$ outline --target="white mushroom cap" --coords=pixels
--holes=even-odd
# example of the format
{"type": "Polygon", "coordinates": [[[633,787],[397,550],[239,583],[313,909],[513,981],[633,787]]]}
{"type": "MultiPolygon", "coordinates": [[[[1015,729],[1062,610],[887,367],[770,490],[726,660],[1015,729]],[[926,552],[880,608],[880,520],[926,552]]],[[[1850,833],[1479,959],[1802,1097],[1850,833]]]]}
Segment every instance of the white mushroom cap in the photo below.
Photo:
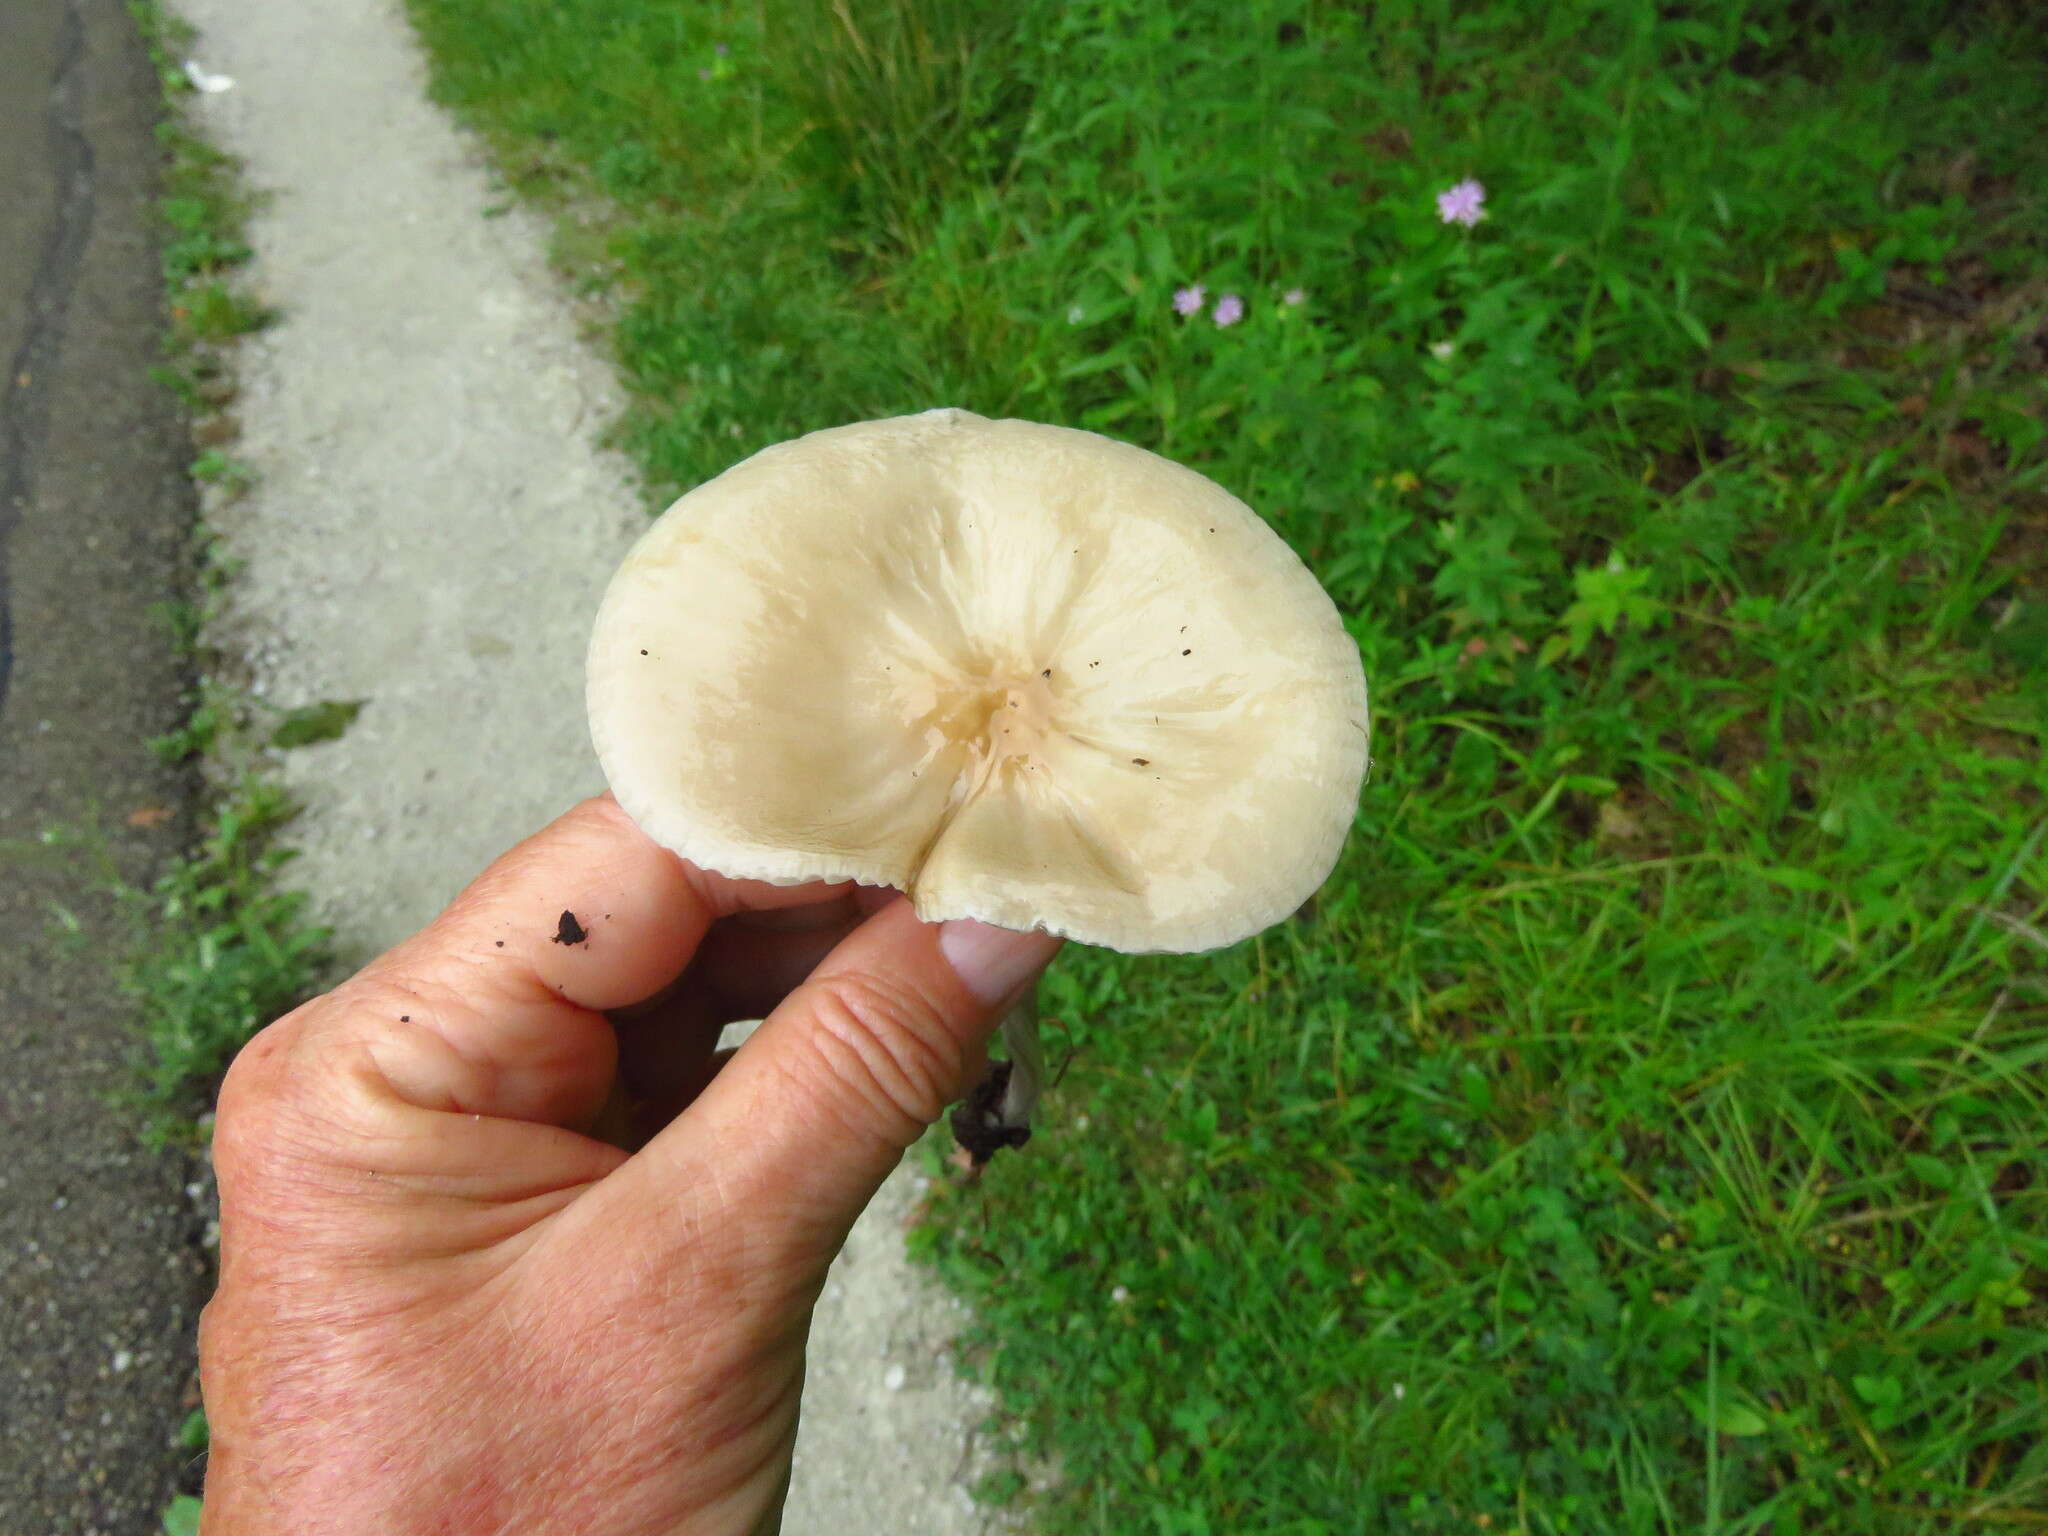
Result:
{"type": "Polygon", "coordinates": [[[1141,449],[1082,431],[945,409],[826,430],[766,449],[680,499],[639,539],[610,584],[595,624],[586,675],[595,749],[620,804],[652,838],[702,867],[777,883],[841,879],[905,889],[926,921],[966,916],[1131,951],[1209,949],[1249,936],[1297,908],[1329,874],[1353,817],[1368,747],[1367,699],[1358,651],[1313,575],[1256,513],[1204,476],[1141,449]]]}

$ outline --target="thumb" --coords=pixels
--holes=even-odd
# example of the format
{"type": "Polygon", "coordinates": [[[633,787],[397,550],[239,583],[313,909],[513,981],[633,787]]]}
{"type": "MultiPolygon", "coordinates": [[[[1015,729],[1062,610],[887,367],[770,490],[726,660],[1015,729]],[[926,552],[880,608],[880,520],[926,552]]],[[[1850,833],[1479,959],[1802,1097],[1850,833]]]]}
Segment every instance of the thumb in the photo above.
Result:
{"type": "Polygon", "coordinates": [[[925,925],[900,898],[872,916],[850,935],[772,1013],[694,1103],[605,1184],[644,1213],[709,1176],[726,1199],[728,1220],[783,1224],[782,1233],[755,1232],[771,1250],[791,1240],[826,1261],[904,1152],[970,1086],[966,1076],[984,1061],[988,1038],[1009,1006],[1043,972],[1062,942],[1044,933],[1017,933],[964,919],[925,925]]]}

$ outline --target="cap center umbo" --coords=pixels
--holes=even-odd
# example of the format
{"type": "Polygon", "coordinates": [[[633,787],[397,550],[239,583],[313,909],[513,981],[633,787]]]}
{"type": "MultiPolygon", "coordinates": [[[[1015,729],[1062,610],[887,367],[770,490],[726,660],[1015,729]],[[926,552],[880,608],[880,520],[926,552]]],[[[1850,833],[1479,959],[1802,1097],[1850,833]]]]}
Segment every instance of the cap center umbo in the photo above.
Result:
{"type": "Polygon", "coordinates": [[[999,770],[1039,771],[1044,765],[1048,740],[1058,731],[1059,700],[1047,668],[1037,672],[1011,667],[964,676],[942,687],[924,723],[941,738],[930,745],[966,749],[968,766],[978,778],[999,770]]]}

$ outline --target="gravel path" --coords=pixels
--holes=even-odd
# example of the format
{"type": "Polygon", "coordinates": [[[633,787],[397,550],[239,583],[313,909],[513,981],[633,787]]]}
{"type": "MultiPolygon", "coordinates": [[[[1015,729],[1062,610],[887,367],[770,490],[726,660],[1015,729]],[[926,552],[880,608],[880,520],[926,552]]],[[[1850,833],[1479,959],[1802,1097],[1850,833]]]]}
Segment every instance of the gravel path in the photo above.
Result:
{"type": "MultiPolygon", "coordinates": [[[[201,100],[213,136],[244,159],[251,184],[273,195],[254,223],[254,285],[285,319],[241,350],[240,455],[257,473],[255,492],[209,514],[241,569],[226,632],[248,659],[259,691],[284,704],[359,697],[369,703],[343,739],[289,754],[285,777],[305,803],[295,875],[349,949],[366,955],[415,929],[496,852],[602,783],[584,735],[579,676],[585,633],[604,580],[644,516],[625,464],[592,446],[618,405],[606,367],[589,353],[545,260],[546,228],[523,210],[487,219],[492,180],[476,146],[425,101],[423,61],[398,9],[387,1],[300,6],[268,0],[176,0],[201,33],[200,63],[235,84],[201,100]]],[[[967,1499],[968,1432],[984,1413],[943,1360],[956,1313],[903,1259],[901,1229],[916,1192],[910,1172],[900,1172],[856,1231],[817,1311],[788,1536],[957,1536],[990,1528],[967,1499]]]]}

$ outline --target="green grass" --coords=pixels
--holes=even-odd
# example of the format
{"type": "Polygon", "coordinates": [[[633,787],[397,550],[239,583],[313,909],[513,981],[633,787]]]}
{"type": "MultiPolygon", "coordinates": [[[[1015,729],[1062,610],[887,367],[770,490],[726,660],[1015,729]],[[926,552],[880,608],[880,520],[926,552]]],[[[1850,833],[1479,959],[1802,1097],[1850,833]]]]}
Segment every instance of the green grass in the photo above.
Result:
{"type": "Polygon", "coordinates": [[[1312,564],[1347,616],[1375,688],[1376,762],[1346,858],[1312,910],[1251,943],[1202,960],[1072,953],[1048,981],[1047,1006],[1078,1048],[1041,1138],[972,1188],[941,1182],[918,1246],[974,1302],[973,1367],[999,1393],[1024,1463],[1056,1471],[1032,1512],[1044,1531],[1202,1533],[1931,1532],[2048,1529],[2048,454],[2048,101],[2044,23],[2020,5],[1314,3],[763,0],[682,10],[655,0],[411,0],[444,98],[493,135],[509,182],[576,211],[562,256],[608,302],[632,408],[620,431],[660,487],[684,486],[797,431],[942,403],[1103,429],[1197,465],[1249,499],[1312,564]],[[1488,218],[1470,231],[1441,221],[1434,195],[1468,175],[1486,184],[1488,218]],[[1241,324],[1174,314],[1176,288],[1242,296],[1241,324]]]}
{"type": "Polygon", "coordinates": [[[273,313],[247,290],[240,273],[251,254],[245,238],[246,221],[257,200],[242,186],[234,160],[199,136],[178,105],[192,90],[178,61],[189,54],[194,35],[191,28],[152,0],[131,0],[128,9],[150,55],[167,108],[155,132],[162,154],[157,204],[168,309],[164,343],[168,361],[160,376],[197,413],[221,406],[232,392],[222,346],[269,323],[273,313]]]}
{"type": "MultiPolygon", "coordinates": [[[[259,1028],[303,1001],[331,966],[328,931],[306,918],[304,894],[285,888],[282,875],[292,856],[277,839],[297,810],[286,794],[257,764],[245,762],[235,778],[218,778],[203,807],[199,835],[147,887],[131,883],[115,867],[104,831],[75,827],[48,829],[37,845],[1,850],[19,858],[52,857],[86,865],[115,903],[119,925],[113,936],[89,932],[76,914],[61,908],[54,914],[60,942],[92,947],[104,956],[133,1008],[137,1037],[131,1084],[116,1096],[151,1148],[202,1139],[195,1117],[210,1105],[211,1091],[234,1054],[259,1028]]],[[[193,731],[204,729],[215,752],[221,722],[201,708],[190,725],[152,744],[167,755],[182,753],[193,731]]]]}

